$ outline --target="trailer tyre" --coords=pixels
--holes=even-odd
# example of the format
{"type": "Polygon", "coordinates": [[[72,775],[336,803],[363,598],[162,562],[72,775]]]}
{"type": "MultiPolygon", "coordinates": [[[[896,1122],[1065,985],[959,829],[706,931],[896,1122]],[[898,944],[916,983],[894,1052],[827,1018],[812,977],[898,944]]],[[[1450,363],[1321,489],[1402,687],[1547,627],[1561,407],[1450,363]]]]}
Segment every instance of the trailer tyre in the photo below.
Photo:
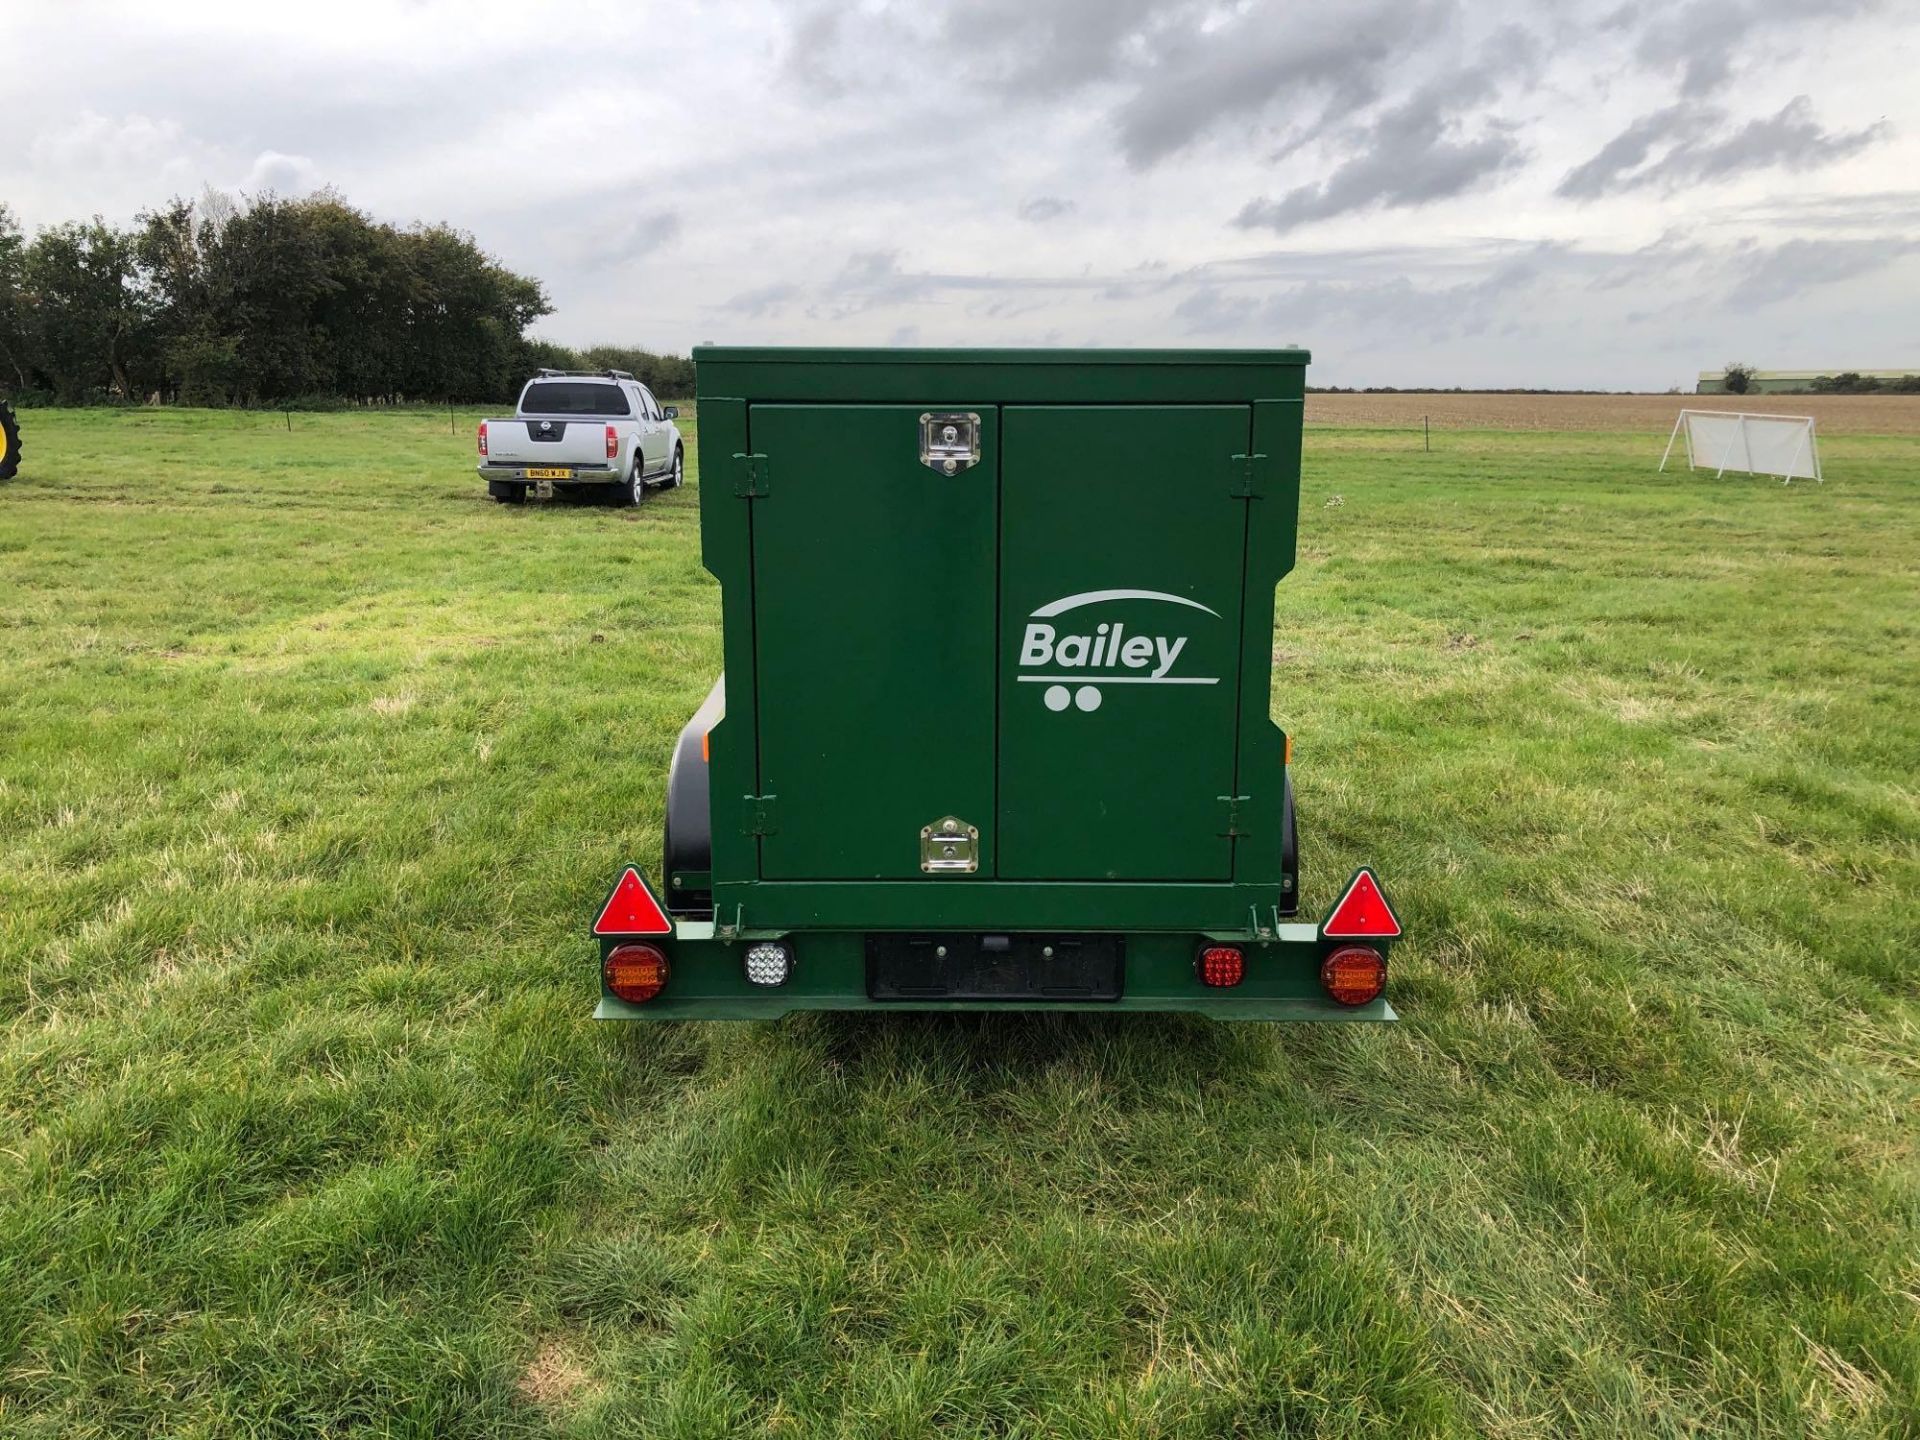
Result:
{"type": "Polygon", "coordinates": [[[0,480],[12,479],[18,473],[21,445],[18,425],[14,413],[5,403],[0,403],[0,480]]]}

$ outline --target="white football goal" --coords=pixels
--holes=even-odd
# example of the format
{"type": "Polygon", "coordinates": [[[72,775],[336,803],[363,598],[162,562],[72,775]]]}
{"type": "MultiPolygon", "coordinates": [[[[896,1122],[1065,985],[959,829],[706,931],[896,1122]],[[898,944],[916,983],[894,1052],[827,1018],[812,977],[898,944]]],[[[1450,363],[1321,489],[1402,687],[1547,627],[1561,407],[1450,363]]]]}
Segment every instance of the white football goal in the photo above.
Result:
{"type": "Polygon", "coordinates": [[[1823,483],[1814,417],[1759,414],[1682,408],[1659,467],[1664,471],[1677,441],[1683,436],[1689,469],[1716,468],[1716,478],[1730,470],[1780,476],[1786,484],[1794,478],[1812,478],[1823,483]]]}

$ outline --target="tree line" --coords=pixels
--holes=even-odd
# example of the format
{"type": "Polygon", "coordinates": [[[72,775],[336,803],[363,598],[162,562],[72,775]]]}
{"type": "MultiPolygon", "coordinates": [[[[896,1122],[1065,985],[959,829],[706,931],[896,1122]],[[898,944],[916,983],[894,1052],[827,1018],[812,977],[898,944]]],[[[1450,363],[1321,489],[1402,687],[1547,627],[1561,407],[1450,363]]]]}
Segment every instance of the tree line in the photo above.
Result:
{"type": "MultiPolygon", "coordinates": [[[[1832,375],[1817,375],[1802,385],[1790,388],[1770,387],[1774,393],[1853,394],[1920,394],[1920,371],[1885,378],[1848,371],[1832,375]]],[[[1760,373],[1753,366],[1733,361],[1724,368],[1723,387],[1729,393],[1741,395],[1751,393],[1760,373]]]]}
{"type": "Polygon", "coordinates": [[[693,390],[690,359],[604,345],[581,353],[527,336],[527,327],[552,309],[540,281],[500,266],[466,234],[442,223],[395,227],[373,219],[330,190],[294,200],[270,196],[237,199],[211,189],[197,201],[177,199],[122,228],[100,219],[47,226],[29,239],[8,207],[0,203],[0,389],[22,400],[70,404],[160,402],[202,405],[497,403],[512,399],[537,367],[630,369],[657,392],[677,397],[693,390]]]}

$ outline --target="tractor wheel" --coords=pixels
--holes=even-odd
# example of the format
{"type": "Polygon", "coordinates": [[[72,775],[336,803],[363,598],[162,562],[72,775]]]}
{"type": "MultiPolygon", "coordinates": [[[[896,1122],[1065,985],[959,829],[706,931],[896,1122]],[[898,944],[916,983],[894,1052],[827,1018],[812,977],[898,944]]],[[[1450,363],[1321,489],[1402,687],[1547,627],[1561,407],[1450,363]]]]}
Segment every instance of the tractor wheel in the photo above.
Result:
{"type": "Polygon", "coordinates": [[[19,427],[14,413],[5,403],[0,403],[0,480],[10,479],[18,473],[21,446],[19,427]]]}

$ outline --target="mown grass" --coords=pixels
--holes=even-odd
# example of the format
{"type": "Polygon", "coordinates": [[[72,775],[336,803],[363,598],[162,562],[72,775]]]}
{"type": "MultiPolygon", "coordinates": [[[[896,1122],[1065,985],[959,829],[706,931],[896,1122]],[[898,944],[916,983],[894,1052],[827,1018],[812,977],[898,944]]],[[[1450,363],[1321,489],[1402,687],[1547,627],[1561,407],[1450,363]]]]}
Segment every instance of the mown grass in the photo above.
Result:
{"type": "Polygon", "coordinates": [[[1300,571],[1280,589],[1277,714],[1294,730],[1311,908],[1361,859],[1380,865],[1412,930],[1397,959],[1398,1028],[1233,1027],[1151,1018],[819,1016],[757,1026],[595,1027],[587,913],[622,859],[655,863],[667,747],[718,668],[717,604],[698,562],[694,488],[629,509],[488,505],[470,474],[468,418],[298,416],[31,412],[30,472],[0,492],[0,1425],[4,1435],[1904,1435],[1920,1415],[1920,1034],[1913,954],[1920,939],[1919,440],[1831,439],[1826,487],[1653,475],[1658,436],[1450,433],[1431,456],[1388,433],[1311,431],[1300,571]]]}

